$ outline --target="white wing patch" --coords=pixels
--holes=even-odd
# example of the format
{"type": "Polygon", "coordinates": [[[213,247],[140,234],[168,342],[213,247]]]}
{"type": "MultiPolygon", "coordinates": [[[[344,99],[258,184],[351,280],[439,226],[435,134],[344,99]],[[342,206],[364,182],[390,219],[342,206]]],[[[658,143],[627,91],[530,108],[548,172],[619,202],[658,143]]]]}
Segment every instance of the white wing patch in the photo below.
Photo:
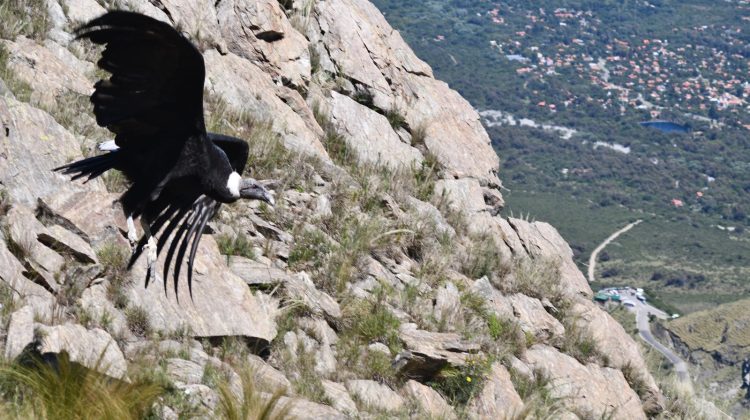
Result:
{"type": "Polygon", "coordinates": [[[98,149],[101,151],[115,151],[119,149],[119,146],[117,146],[114,140],[110,140],[100,143],[99,142],[98,149]]]}
{"type": "Polygon", "coordinates": [[[232,172],[229,177],[227,183],[227,189],[229,190],[233,197],[238,198],[240,197],[240,193],[239,189],[241,177],[237,172],[232,172]]]}

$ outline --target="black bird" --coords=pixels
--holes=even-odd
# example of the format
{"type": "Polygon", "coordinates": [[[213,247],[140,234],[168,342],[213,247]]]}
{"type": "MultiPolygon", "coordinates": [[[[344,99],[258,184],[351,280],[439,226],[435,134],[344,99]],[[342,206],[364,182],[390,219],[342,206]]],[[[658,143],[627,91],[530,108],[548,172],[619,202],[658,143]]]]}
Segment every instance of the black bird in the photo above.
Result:
{"type": "Polygon", "coordinates": [[[258,199],[274,205],[273,194],[256,180],[241,178],[248,156],[248,144],[240,139],[206,132],[203,111],[203,93],[205,69],[202,55],[193,44],[170,25],[137,13],[122,11],[112,11],[76,29],[76,39],[88,39],[97,44],[105,46],[97,66],[111,74],[108,80],[99,80],[91,97],[97,124],[108,129],[115,134],[114,142],[103,143],[99,148],[109,153],[74,162],[54,169],[72,175],[73,180],[86,177],[87,182],[111,169],[121,170],[132,184],[119,200],[128,219],[128,236],[134,248],[128,269],[146,249],[148,267],[145,284],[154,276],[156,259],[167,243],[169,236],[174,236],[168,247],[163,272],[165,294],[170,265],[176,255],[173,276],[176,296],[182,261],[188,251],[188,286],[192,298],[192,279],[194,258],[204,227],[222,203],[231,203],[241,198],[258,199]],[[145,234],[138,242],[133,218],[140,218],[145,234]]]}

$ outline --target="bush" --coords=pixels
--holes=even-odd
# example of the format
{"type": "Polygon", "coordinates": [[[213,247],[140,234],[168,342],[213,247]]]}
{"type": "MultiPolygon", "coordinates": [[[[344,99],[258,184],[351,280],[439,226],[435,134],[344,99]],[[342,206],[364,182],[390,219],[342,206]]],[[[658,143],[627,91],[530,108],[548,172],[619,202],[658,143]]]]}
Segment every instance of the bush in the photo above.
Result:
{"type": "Polygon", "coordinates": [[[472,398],[480,392],[484,385],[485,380],[490,367],[489,361],[481,358],[470,358],[464,366],[453,366],[449,365],[443,368],[428,384],[442,394],[451,405],[464,405],[472,398]]]}
{"type": "Polygon", "coordinates": [[[146,310],[139,306],[130,306],[125,312],[126,319],[128,327],[133,333],[139,336],[146,336],[150,334],[151,328],[150,319],[146,310]]]}
{"type": "Polygon", "coordinates": [[[221,234],[217,235],[216,240],[220,253],[227,256],[240,256],[251,259],[255,259],[255,253],[252,244],[244,234],[240,233],[233,237],[226,234],[221,234]]]}

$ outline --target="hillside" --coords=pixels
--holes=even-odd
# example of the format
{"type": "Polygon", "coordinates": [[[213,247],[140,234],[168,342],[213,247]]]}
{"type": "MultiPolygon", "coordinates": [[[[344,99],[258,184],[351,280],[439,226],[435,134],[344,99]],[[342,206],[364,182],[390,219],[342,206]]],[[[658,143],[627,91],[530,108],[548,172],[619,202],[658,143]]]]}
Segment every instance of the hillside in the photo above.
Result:
{"type": "Polygon", "coordinates": [[[750,206],[748,190],[748,134],[750,119],[747,111],[749,95],[747,21],[750,11],[746,2],[672,1],[593,2],[584,0],[523,2],[513,0],[482,2],[432,0],[420,4],[386,0],[376,0],[389,22],[402,31],[419,56],[432,65],[436,74],[467,98],[480,112],[502,162],[507,214],[522,214],[555,224],[576,252],[576,260],[582,268],[593,248],[617,228],[640,218],[645,223],[608,249],[608,260],[601,263],[600,275],[606,283],[647,287],[684,313],[749,295],[746,260],[750,246],[747,211],[750,206]],[[670,120],[686,131],[663,132],[639,125],[642,121],[670,120]]]}
{"type": "Polygon", "coordinates": [[[0,6],[0,123],[4,130],[0,147],[0,322],[3,362],[0,412],[7,417],[228,418],[273,416],[295,418],[486,418],[561,417],[637,419],[652,415],[676,416],[695,411],[692,399],[661,390],[632,339],[610,315],[591,302],[592,291],[574,263],[572,250],[551,225],[498,215],[503,207],[498,159],[476,111],[419,59],[373,5],[363,0],[293,2],[224,0],[220,2],[54,1],[25,0],[0,6]],[[204,103],[207,129],[246,138],[251,148],[247,171],[276,187],[275,207],[245,201],[222,207],[198,246],[192,300],[186,287],[175,289],[158,279],[144,288],[144,260],[126,270],[129,248],[117,199],[127,185],[117,172],[88,183],[73,182],[50,169],[95,153],[96,144],[112,135],[94,124],[87,97],[95,80],[105,75],[94,66],[100,51],[90,44],[72,41],[72,28],[105,12],[104,6],[136,10],[177,26],[201,48],[206,64],[204,103]]]}
{"type": "Polygon", "coordinates": [[[747,359],[750,352],[750,318],[746,309],[750,300],[744,299],[734,302],[725,304],[712,309],[693,313],[662,326],[664,338],[672,343],[693,365],[694,379],[715,395],[721,395],[738,415],[746,414],[747,404],[742,402],[746,393],[738,388],[741,383],[741,370],[742,362],[747,359]]]}

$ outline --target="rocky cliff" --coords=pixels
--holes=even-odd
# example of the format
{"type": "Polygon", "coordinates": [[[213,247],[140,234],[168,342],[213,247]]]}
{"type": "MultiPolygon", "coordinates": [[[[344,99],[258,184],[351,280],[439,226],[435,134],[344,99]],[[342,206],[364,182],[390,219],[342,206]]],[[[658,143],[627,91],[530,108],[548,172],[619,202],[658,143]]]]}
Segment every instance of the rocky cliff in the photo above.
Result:
{"type": "Polygon", "coordinates": [[[128,381],[156,371],[167,385],[155,408],[162,417],[213,416],[221,406],[216,384],[224,381],[242,398],[241,371],[250,369],[259,395],[282,393],[280,400],[292,418],[340,418],[361,416],[507,418],[555,416],[566,418],[643,418],[663,410],[662,396],[634,342],[617,322],[591,302],[592,291],[573,261],[570,248],[551,225],[499,216],[503,203],[498,175],[499,161],[473,107],[434,75],[367,0],[148,0],[26,0],[4,7],[0,59],[0,186],[2,193],[0,269],[4,355],[9,360],[27,352],[67,353],[71,360],[128,381]],[[71,182],[50,169],[94,152],[94,145],[111,135],[94,124],[86,97],[101,74],[95,67],[96,47],[72,40],[72,29],[109,8],[135,10],[175,25],[200,46],[206,62],[205,104],[209,129],[246,138],[252,146],[249,167],[255,177],[275,180],[278,204],[273,208],[248,202],[224,207],[202,240],[195,268],[193,301],[182,288],[179,299],[157,282],[144,289],[142,260],[131,272],[122,268],[129,252],[116,200],[124,185],[116,172],[86,184],[71,182]]]}

